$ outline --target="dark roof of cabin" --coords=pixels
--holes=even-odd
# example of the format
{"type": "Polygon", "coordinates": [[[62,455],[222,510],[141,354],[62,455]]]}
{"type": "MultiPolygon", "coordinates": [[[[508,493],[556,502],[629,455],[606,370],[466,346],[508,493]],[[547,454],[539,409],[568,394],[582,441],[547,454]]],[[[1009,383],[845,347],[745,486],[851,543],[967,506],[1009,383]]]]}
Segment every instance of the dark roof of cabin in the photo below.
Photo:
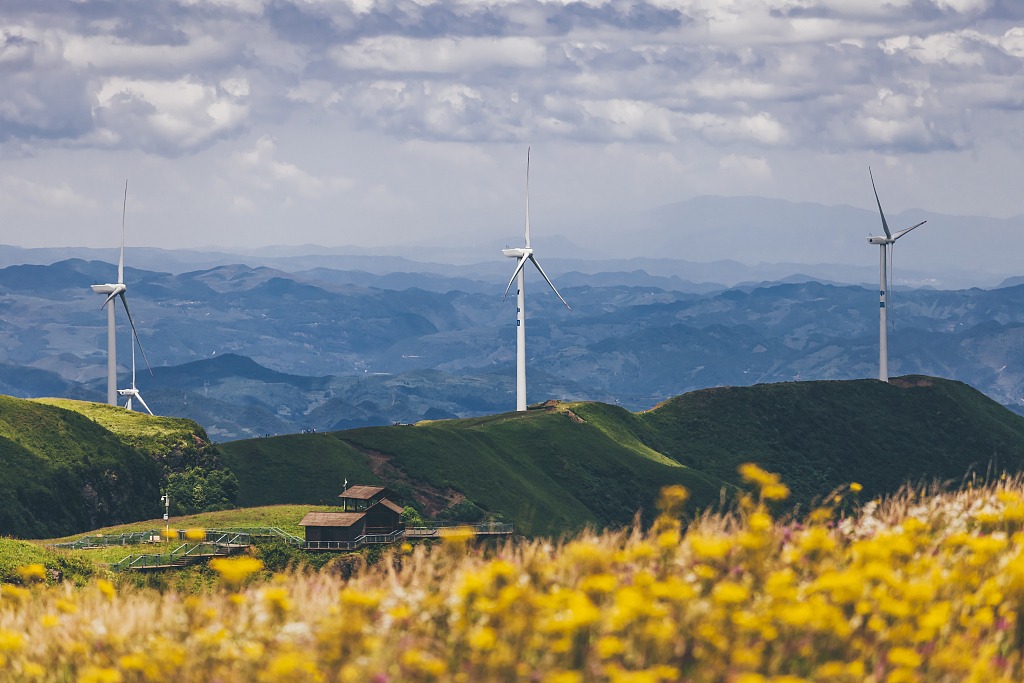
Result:
{"type": "Polygon", "coordinates": [[[366,512],[308,512],[298,525],[305,527],[346,527],[351,526],[356,523],[365,516],[366,512]]]}
{"type": "Polygon", "coordinates": [[[339,498],[354,499],[369,499],[385,490],[385,487],[378,486],[354,485],[346,490],[338,496],[339,498]]]}
{"type": "Polygon", "coordinates": [[[393,502],[388,499],[384,498],[376,504],[378,505],[382,505],[386,507],[399,515],[403,513],[404,508],[396,503],[393,502]]]}

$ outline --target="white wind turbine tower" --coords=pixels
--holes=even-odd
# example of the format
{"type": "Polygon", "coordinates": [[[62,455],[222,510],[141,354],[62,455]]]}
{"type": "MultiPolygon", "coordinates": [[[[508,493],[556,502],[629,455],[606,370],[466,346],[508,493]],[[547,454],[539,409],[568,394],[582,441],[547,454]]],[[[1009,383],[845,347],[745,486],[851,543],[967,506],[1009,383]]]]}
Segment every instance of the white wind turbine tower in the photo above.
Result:
{"type": "Polygon", "coordinates": [[[887,321],[887,302],[891,272],[887,280],[887,265],[891,263],[893,246],[897,240],[927,221],[923,221],[897,233],[891,233],[884,216],[871,171],[869,166],[869,175],[881,218],[882,225],[885,235],[868,237],[869,243],[880,245],[880,332],[879,379],[884,382],[888,382],[887,321]]]}
{"type": "Polygon", "coordinates": [[[133,399],[138,401],[150,415],[154,414],[142,397],[136,386],[135,357],[135,340],[131,339],[132,349],[132,380],[130,389],[119,389],[117,392],[120,396],[127,397],[125,408],[130,411],[133,410],[133,399]]]}
{"type": "Polygon", "coordinates": [[[108,348],[107,371],[107,404],[112,405],[117,405],[116,373],[116,334],[115,311],[116,303],[110,304],[115,297],[119,297],[123,305],[134,335],[148,367],[149,363],[140,341],[126,301],[125,293],[127,288],[124,282],[124,230],[127,189],[126,179],[122,216],[122,230],[120,254],[118,269],[118,279],[116,283],[90,285],[93,291],[108,296],[100,308],[106,307],[108,324],[107,335],[108,348]]]}
{"type": "Polygon", "coordinates": [[[526,184],[525,246],[521,248],[508,248],[501,250],[504,256],[517,259],[517,265],[507,287],[503,300],[505,300],[513,282],[517,281],[517,330],[516,383],[516,411],[523,411],[527,410],[526,387],[525,304],[524,269],[527,261],[532,262],[547,283],[565,306],[571,310],[570,306],[561,296],[536,259],[530,241],[529,204],[529,178],[530,150],[528,146],[526,184]]]}

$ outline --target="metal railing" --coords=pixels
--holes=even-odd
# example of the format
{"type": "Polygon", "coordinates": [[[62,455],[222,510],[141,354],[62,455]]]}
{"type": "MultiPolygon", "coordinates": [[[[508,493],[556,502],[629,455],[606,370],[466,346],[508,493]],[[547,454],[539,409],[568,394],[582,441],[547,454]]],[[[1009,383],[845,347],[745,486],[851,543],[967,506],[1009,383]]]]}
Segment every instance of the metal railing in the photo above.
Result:
{"type": "Polygon", "coordinates": [[[404,529],[399,529],[389,533],[383,534],[365,534],[358,537],[351,541],[304,541],[304,548],[308,550],[355,550],[366,545],[383,544],[392,543],[402,538],[404,534],[404,529]]]}
{"type": "Polygon", "coordinates": [[[48,547],[64,549],[83,549],[113,546],[120,546],[135,545],[143,543],[154,542],[154,538],[159,539],[163,538],[161,531],[153,529],[144,531],[118,534],[114,535],[95,535],[85,536],[69,542],[52,544],[48,547]]]}
{"type": "MultiPolygon", "coordinates": [[[[514,534],[514,524],[490,522],[476,524],[432,523],[428,525],[395,530],[387,533],[364,534],[350,541],[307,541],[275,527],[253,527],[204,530],[204,539],[184,543],[168,553],[132,555],[110,565],[112,572],[181,566],[210,557],[228,555],[234,550],[250,545],[256,538],[275,538],[308,550],[356,550],[367,545],[381,545],[393,543],[404,538],[432,538],[441,537],[445,529],[466,528],[479,536],[514,534]]],[[[178,530],[179,538],[184,539],[186,534],[185,530],[178,530]]],[[[127,536],[142,535],[153,532],[139,532],[127,536]]]]}
{"type": "Polygon", "coordinates": [[[445,522],[436,523],[432,522],[428,525],[405,528],[405,538],[432,538],[442,536],[444,530],[464,528],[471,530],[475,535],[510,535],[514,533],[514,525],[510,523],[503,523],[491,522],[475,524],[443,523],[445,522]]]}
{"type": "MultiPolygon", "coordinates": [[[[216,542],[230,543],[233,538],[235,544],[250,545],[252,540],[258,538],[276,538],[292,545],[305,545],[305,540],[276,527],[229,527],[221,529],[205,529],[205,541],[216,542]]],[[[177,530],[179,538],[186,538],[186,530],[177,530]]]]}

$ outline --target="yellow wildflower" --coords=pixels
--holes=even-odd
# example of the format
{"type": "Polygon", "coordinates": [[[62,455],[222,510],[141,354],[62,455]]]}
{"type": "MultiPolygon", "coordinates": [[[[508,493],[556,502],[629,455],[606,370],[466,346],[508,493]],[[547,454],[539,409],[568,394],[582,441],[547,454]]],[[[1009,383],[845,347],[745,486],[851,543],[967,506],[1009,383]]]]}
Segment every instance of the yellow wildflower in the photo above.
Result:
{"type": "Polygon", "coordinates": [[[741,603],[747,600],[750,594],[749,589],[744,585],[731,581],[723,581],[715,585],[712,591],[712,597],[715,602],[726,605],[733,605],[741,603]]]}
{"type": "Polygon", "coordinates": [[[223,581],[230,586],[236,586],[242,583],[247,577],[263,568],[263,561],[250,557],[239,557],[237,558],[215,558],[209,562],[211,568],[218,573],[223,581]]]}
{"type": "Polygon", "coordinates": [[[105,579],[98,579],[96,583],[98,589],[108,600],[112,600],[116,594],[116,590],[113,584],[109,581],[105,579]]]}
{"type": "Polygon", "coordinates": [[[0,596],[16,602],[26,602],[31,596],[31,592],[27,589],[21,587],[8,584],[0,585],[0,596]]]}
{"type": "Polygon", "coordinates": [[[0,630],[0,652],[12,652],[21,650],[25,644],[25,637],[19,632],[4,628],[0,630]]]}
{"type": "Polygon", "coordinates": [[[665,486],[661,489],[657,507],[661,513],[668,516],[677,516],[682,510],[682,508],[689,495],[688,489],[680,485],[665,486]]]}
{"type": "Polygon", "coordinates": [[[306,654],[289,650],[274,657],[260,676],[261,680],[271,683],[279,683],[286,681],[304,682],[308,681],[315,682],[323,681],[324,677],[317,669],[315,665],[306,654]]]}
{"type": "Polygon", "coordinates": [[[27,583],[40,582],[45,581],[47,574],[44,565],[36,563],[17,567],[16,572],[23,582],[27,583]]]}
{"type": "Polygon", "coordinates": [[[88,665],[79,674],[78,679],[78,683],[120,683],[123,679],[121,672],[116,668],[99,667],[88,665]]]}

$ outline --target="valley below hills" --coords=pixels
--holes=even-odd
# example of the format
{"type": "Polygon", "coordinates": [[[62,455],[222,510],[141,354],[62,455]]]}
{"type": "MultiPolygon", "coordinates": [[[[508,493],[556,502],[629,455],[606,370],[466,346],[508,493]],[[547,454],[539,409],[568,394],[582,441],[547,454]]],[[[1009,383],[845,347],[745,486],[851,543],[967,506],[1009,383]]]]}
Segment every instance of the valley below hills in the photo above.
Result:
{"type": "Polygon", "coordinates": [[[4,397],[0,410],[3,426],[0,454],[0,533],[34,538],[64,535],[106,524],[152,519],[160,515],[159,495],[168,482],[196,471],[217,472],[235,482],[228,499],[212,502],[208,509],[286,504],[331,505],[341,491],[342,482],[386,485],[425,518],[469,522],[490,518],[513,523],[522,534],[556,536],[589,526],[617,528],[630,525],[638,511],[649,522],[661,487],[680,483],[690,491],[688,514],[727,505],[744,486],[736,467],[748,461],[781,475],[792,494],[778,509],[803,512],[853,481],[863,485],[862,502],[912,484],[957,486],[968,480],[1024,471],[1024,419],[961,382],[915,375],[896,378],[888,384],[873,380],[792,382],[706,389],[680,395],[642,413],[599,402],[549,402],[525,412],[243,440],[211,445],[201,427],[189,421],[150,417],[99,404],[63,400],[44,403],[4,397]]]}

